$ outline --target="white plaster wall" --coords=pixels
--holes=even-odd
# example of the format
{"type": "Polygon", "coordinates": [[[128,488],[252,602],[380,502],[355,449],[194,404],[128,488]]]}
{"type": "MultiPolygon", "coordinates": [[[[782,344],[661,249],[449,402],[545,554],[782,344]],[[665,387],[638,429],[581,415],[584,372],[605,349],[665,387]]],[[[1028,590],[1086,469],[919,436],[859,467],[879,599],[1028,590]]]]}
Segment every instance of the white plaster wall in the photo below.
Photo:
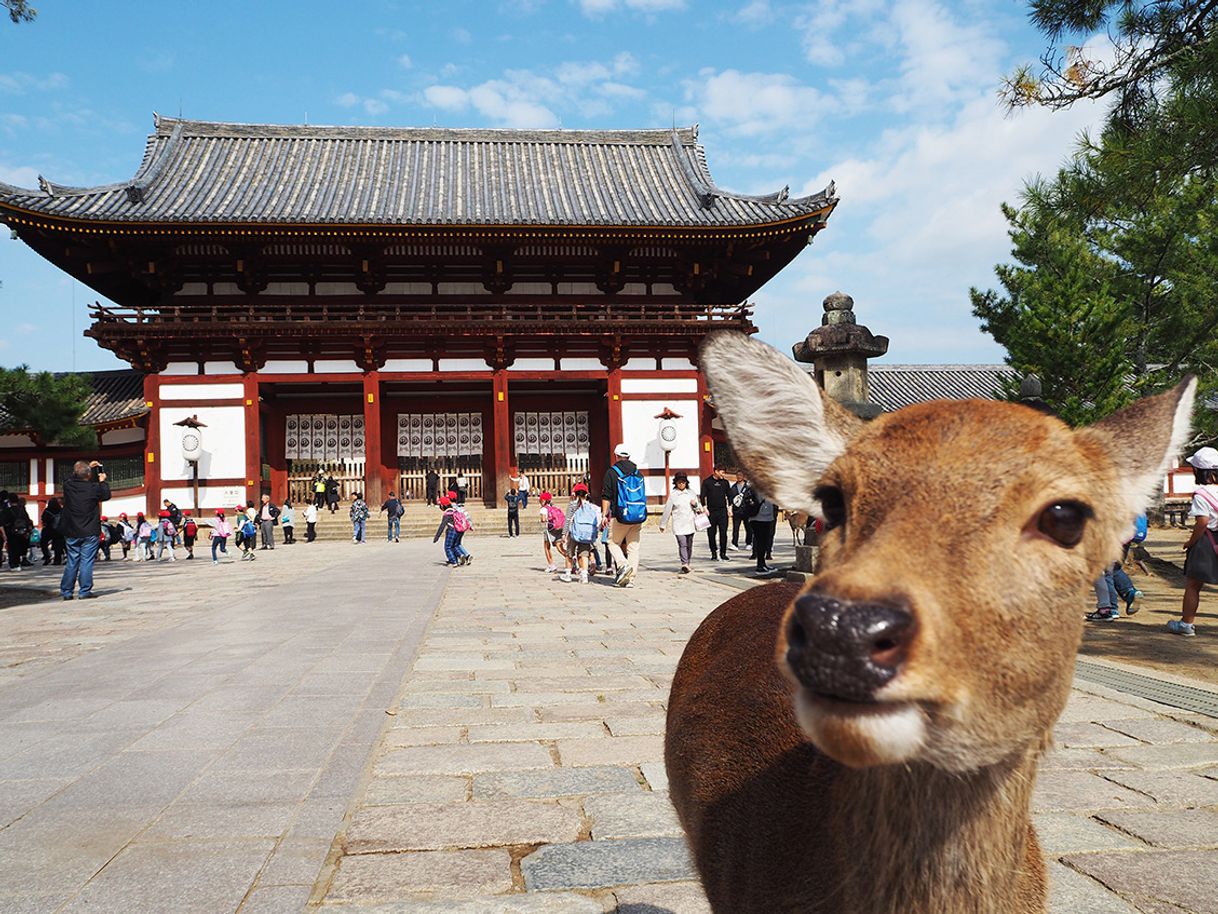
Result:
{"type": "Polygon", "coordinates": [[[187,375],[198,375],[198,362],[170,362],[163,371],[159,373],[160,377],[187,375]]]}
{"type": "MultiPolygon", "coordinates": [[[[203,452],[199,465],[200,478],[218,477],[239,478],[245,477],[245,425],[244,408],[239,406],[222,407],[201,407],[192,411],[207,427],[202,429],[203,452]]],[[[160,476],[166,482],[177,480],[188,480],[192,477],[190,464],[181,456],[181,428],[170,424],[180,418],[181,408],[163,407],[160,411],[160,451],[156,458],[160,463],[160,476]]]]}
{"type": "MultiPolygon", "coordinates": [[[[653,496],[660,499],[664,499],[665,489],[665,479],[663,475],[645,477],[645,486],[648,496],[653,496]]],[[[689,479],[690,491],[696,495],[700,494],[701,481],[696,470],[689,468],[683,468],[689,479]]],[[[673,469],[672,476],[676,473],[678,469],[673,469]]]]}
{"type": "Polygon", "coordinates": [[[120,514],[125,513],[133,520],[137,513],[143,512],[146,506],[145,495],[131,495],[120,497],[112,498],[102,503],[102,513],[112,520],[117,519],[120,514]]]}
{"type": "Polygon", "coordinates": [[[661,361],[661,368],[665,370],[683,370],[697,368],[689,358],[663,358],[661,361]]]}
{"type": "Polygon", "coordinates": [[[631,371],[637,370],[656,371],[656,358],[650,358],[634,357],[629,359],[623,364],[622,369],[631,371]]]}
{"type": "Polygon", "coordinates": [[[28,448],[33,444],[32,440],[28,435],[18,434],[9,434],[5,435],[0,435],[0,448],[8,447],[11,448],[28,448]]]}
{"type": "Polygon", "coordinates": [[[236,374],[242,374],[241,370],[234,362],[228,361],[208,361],[204,363],[204,375],[211,375],[236,374]]]}
{"type": "Polygon", "coordinates": [[[308,373],[308,363],[304,360],[273,360],[265,363],[261,371],[262,373],[283,374],[304,374],[308,373]]]}
{"type": "MultiPolygon", "coordinates": [[[[226,517],[231,520],[234,506],[238,504],[245,504],[247,500],[245,486],[216,486],[212,487],[200,485],[200,515],[205,522],[214,515],[215,510],[219,508],[225,509],[226,517]]],[[[183,510],[194,510],[194,501],[193,486],[173,487],[165,486],[161,491],[158,501],[168,497],[183,510]]]]}
{"type": "Polygon", "coordinates": [[[218,384],[162,384],[159,389],[160,398],[164,401],[179,400],[206,400],[210,401],[226,399],[240,399],[244,397],[244,388],[242,384],[236,383],[222,383],[218,384]]]}
{"type": "Polygon", "coordinates": [[[699,466],[698,435],[698,402],[694,400],[668,400],[633,400],[621,402],[624,441],[631,454],[631,459],[642,468],[662,468],[664,464],[664,452],[658,441],[659,419],[653,418],[667,406],[683,418],[673,420],[677,429],[677,445],[671,453],[670,464],[674,467],[695,467],[699,466]]]}
{"type": "Polygon", "coordinates": [[[120,429],[110,431],[103,433],[101,440],[102,445],[113,445],[140,442],[145,441],[145,429],[137,427],[136,428],[120,429]]]}
{"type": "Polygon", "coordinates": [[[479,359],[440,359],[438,363],[440,371],[449,371],[453,372],[466,371],[488,371],[488,365],[485,360],[479,359]]]}
{"type": "Polygon", "coordinates": [[[599,359],[591,358],[562,358],[560,364],[562,370],[577,371],[603,371],[606,369],[599,359]]]}
{"type": "Polygon", "coordinates": [[[554,360],[550,358],[518,358],[508,367],[508,371],[552,371],[554,368],[554,360]]]}
{"type": "Polygon", "coordinates": [[[333,360],[316,360],[314,363],[314,373],[361,373],[362,369],[356,364],[354,360],[332,359],[333,360]]]}
{"type": "MultiPolygon", "coordinates": [[[[1170,473],[1171,480],[1174,491],[1174,496],[1191,495],[1195,490],[1195,477],[1191,468],[1182,470],[1178,468],[1170,473]]],[[[1165,494],[1168,490],[1168,478],[1165,476],[1163,487],[1165,494]]]]}
{"type": "Polygon", "coordinates": [[[429,359],[387,359],[381,371],[390,372],[429,372],[433,370],[433,362],[429,359]]]}
{"type": "Polygon", "coordinates": [[[684,379],[662,378],[623,378],[621,382],[622,393],[650,393],[654,394],[675,393],[697,394],[697,379],[691,378],[684,379]]]}

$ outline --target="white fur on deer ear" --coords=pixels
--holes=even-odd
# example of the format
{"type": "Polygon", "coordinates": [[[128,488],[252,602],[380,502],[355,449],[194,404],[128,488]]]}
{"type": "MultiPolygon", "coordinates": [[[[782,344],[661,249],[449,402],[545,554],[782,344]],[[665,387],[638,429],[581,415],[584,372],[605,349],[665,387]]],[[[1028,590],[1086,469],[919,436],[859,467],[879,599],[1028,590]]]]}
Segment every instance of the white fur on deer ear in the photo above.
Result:
{"type": "Polygon", "coordinates": [[[1127,503],[1127,512],[1130,519],[1144,512],[1162,486],[1165,473],[1184,447],[1189,435],[1197,385],[1194,376],[1188,376],[1172,390],[1137,401],[1078,433],[1085,437],[1098,437],[1118,469],[1127,503]]]}
{"type": "Polygon", "coordinates": [[[701,364],[715,405],[733,447],[754,485],[782,508],[816,514],[819,510],[811,491],[828,465],[845,450],[848,441],[862,422],[823,394],[813,379],[792,360],[771,347],[742,334],[723,332],[710,336],[701,349],[701,364]]]}

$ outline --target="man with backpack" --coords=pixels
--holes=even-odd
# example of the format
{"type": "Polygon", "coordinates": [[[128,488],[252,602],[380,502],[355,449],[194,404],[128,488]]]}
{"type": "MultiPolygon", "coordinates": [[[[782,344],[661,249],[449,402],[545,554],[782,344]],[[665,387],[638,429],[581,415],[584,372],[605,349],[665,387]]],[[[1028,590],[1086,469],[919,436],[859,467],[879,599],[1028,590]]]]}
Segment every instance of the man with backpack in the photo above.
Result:
{"type": "Polygon", "coordinates": [[[619,570],[615,580],[615,586],[626,587],[632,586],[638,569],[641,528],[647,517],[647,505],[645,485],[636,465],[631,461],[629,451],[624,443],[619,443],[614,450],[616,461],[605,474],[602,491],[603,523],[610,524],[609,550],[619,570]]]}
{"type": "Polygon", "coordinates": [[[579,482],[573,488],[572,493],[574,500],[567,512],[564,531],[569,544],[567,566],[560,578],[564,582],[572,581],[572,566],[578,566],[580,583],[587,584],[589,580],[589,561],[594,549],[594,543],[600,531],[602,518],[600,508],[588,499],[589,492],[586,483],[579,482]]]}
{"type": "Polygon", "coordinates": [[[388,541],[396,543],[400,541],[400,520],[405,512],[402,502],[396,497],[395,493],[391,491],[380,509],[381,513],[387,513],[388,527],[388,541]]]}

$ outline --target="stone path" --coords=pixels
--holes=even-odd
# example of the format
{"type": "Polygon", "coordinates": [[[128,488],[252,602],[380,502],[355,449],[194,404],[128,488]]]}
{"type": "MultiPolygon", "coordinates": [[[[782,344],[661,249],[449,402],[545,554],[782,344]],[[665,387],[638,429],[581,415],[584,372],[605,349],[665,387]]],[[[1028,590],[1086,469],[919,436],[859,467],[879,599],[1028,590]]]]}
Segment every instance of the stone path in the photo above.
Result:
{"type": "MultiPolygon", "coordinates": [[[[257,561],[214,567],[207,560],[160,565],[115,563],[99,567],[96,602],[24,601],[0,611],[5,667],[0,683],[0,910],[7,912],[242,912],[297,911],[303,907],[337,830],[448,575],[423,544],[335,546],[327,548],[281,547],[257,561]]],[[[4,578],[35,598],[59,577],[50,567],[4,578]]]]}

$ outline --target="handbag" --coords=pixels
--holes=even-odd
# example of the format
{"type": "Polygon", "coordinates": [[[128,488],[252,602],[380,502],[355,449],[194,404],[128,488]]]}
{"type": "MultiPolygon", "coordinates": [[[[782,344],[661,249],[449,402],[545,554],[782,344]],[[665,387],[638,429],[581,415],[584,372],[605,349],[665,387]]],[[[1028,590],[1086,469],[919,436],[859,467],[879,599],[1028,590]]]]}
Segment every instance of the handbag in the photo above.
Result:
{"type": "Polygon", "coordinates": [[[694,517],[694,522],[695,530],[700,532],[708,530],[711,526],[711,521],[708,515],[704,513],[697,513],[694,517]]]}

